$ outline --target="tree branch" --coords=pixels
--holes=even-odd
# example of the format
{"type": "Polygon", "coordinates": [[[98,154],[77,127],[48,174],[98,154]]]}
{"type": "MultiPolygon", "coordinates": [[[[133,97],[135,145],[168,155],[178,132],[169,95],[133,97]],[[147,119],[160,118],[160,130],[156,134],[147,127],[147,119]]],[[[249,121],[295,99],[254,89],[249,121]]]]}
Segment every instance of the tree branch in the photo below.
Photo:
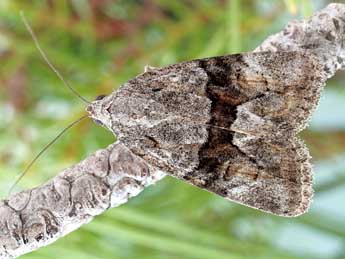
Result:
{"type": "MultiPolygon", "coordinates": [[[[147,186],[152,184],[163,178],[165,174],[152,168],[143,160],[135,155],[121,143],[114,143],[106,148],[97,151],[78,164],[64,170],[49,182],[42,186],[15,194],[4,200],[0,201],[0,257],[5,259],[17,257],[51,243],[92,220],[93,217],[102,213],[109,208],[118,206],[126,202],[129,198],[137,195],[147,186]]],[[[290,22],[283,31],[271,36],[260,45],[255,51],[276,51],[309,50],[319,57],[324,66],[327,77],[333,76],[336,71],[345,67],[345,51],[344,47],[345,39],[345,4],[331,4],[307,20],[290,22]]]]}
{"type": "Polygon", "coordinates": [[[338,69],[345,69],[345,4],[328,4],[327,7],[316,13],[308,19],[304,20],[297,20],[289,22],[285,29],[278,33],[267,38],[260,46],[255,49],[256,52],[265,51],[293,51],[306,50],[311,52],[318,57],[324,66],[324,70],[328,78],[332,77],[338,69]]]}
{"type": "Polygon", "coordinates": [[[13,258],[51,243],[88,222],[95,216],[112,207],[116,207],[127,202],[130,197],[135,196],[147,186],[161,179],[165,174],[154,170],[140,158],[131,153],[123,144],[115,143],[104,149],[99,150],[78,164],[64,170],[58,175],[45,185],[18,193],[0,202],[0,258],[13,258]]]}

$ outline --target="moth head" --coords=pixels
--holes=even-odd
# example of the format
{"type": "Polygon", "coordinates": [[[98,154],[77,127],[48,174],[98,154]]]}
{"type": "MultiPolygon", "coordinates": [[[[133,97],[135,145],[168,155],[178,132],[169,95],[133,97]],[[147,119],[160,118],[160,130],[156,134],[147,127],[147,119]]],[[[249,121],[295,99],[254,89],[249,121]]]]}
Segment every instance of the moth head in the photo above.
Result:
{"type": "Polygon", "coordinates": [[[90,118],[97,124],[107,128],[111,130],[111,116],[109,110],[110,105],[111,107],[111,100],[108,96],[104,95],[100,95],[86,107],[86,111],[88,112],[90,118]]]}

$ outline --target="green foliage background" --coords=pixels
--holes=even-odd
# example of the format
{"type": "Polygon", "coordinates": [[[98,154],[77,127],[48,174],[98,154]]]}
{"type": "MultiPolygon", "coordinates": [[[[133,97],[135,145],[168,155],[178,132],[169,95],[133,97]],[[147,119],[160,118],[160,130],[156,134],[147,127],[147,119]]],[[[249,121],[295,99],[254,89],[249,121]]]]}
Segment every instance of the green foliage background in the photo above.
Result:
{"type": "MultiPolygon", "coordinates": [[[[326,6],[327,1],[211,0],[192,1],[188,0],[173,1],[163,0],[72,0],[68,1],[38,0],[0,0],[0,195],[4,197],[17,175],[37,152],[65,126],[85,113],[84,104],[69,92],[43,62],[19,17],[19,11],[23,10],[34,29],[45,51],[67,80],[84,96],[90,100],[102,93],[108,94],[127,80],[142,72],[144,65],[160,66],[185,60],[252,50],[269,35],[280,30],[292,19],[301,19],[326,6]]],[[[238,205],[169,177],[151,187],[122,207],[111,210],[98,217],[91,223],[49,246],[22,257],[24,259],[82,258],[86,259],[105,258],[334,258],[345,258],[345,111],[344,73],[338,73],[333,79],[329,80],[320,105],[308,128],[301,134],[311,151],[315,168],[315,199],[309,214],[296,218],[280,218],[238,205]]],[[[72,129],[40,159],[20,184],[20,188],[29,188],[43,183],[62,169],[76,163],[94,151],[115,141],[111,133],[87,120],[72,129]]]]}

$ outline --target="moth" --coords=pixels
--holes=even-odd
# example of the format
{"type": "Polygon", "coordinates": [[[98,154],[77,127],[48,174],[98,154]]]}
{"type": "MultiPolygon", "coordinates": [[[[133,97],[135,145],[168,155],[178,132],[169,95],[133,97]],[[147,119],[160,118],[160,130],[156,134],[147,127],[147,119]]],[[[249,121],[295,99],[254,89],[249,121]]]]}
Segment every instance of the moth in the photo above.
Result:
{"type": "MultiPolygon", "coordinates": [[[[194,60],[171,65],[161,68],[152,68],[124,84],[120,89],[107,96],[101,95],[91,103],[81,96],[67,83],[45,55],[23,13],[20,14],[44,60],[70,90],[87,104],[86,110],[95,122],[107,128],[136,155],[144,160],[153,168],[159,170],[230,200],[273,214],[283,216],[297,216],[307,212],[312,198],[312,169],[309,152],[302,141],[296,135],[305,127],[319,100],[321,91],[325,83],[325,77],[323,67],[316,56],[308,52],[263,52],[238,54],[194,60]]],[[[36,156],[15,183],[21,179],[40,155],[68,129],[87,116],[83,116],[65,129],[36,156]]]]}
{"type": "Polygon", "coordinates": [[[304,127],[317,105],[324,82],[322,68],[317,59],[309,53],[295,52],[260,52],[221,56],[184,62],[155,69],[151,69],[129,81],[111,94],[89,104],[86,109],[91,117],[113,132],[132,152],[143,159],[152,166],[182,180],[233,201],[267,212],[282,216],[297,216],[307,211],[313,195],[312,184],[312,170],[309,153],[303,142],[296,136],[304,127]]]}

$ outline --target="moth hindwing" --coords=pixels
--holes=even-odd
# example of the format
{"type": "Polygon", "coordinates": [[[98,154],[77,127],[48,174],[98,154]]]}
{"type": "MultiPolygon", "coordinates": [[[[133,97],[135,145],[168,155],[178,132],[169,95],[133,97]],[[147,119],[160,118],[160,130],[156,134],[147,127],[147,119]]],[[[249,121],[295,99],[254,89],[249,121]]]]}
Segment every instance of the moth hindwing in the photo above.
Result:
{"type": "Polygon", "coordinates": [[[189,61],[146,72],[127,82],[118,90],[101,100],[93,102],[87,109],[93,118],[99,120],[115,134],[119,140],[129,147],[133,152],[154,167],[180,179],[236,202],[281,216],[298,216],[308,209],[312,195],[312,171],[307,150],[302,142],[295,135],[302,130],[318,102],[322,85],[322,70],[316,58],[308,54],[299,52],[279,52],[273,53],[263,52],[231,55],[189,61]]]}

